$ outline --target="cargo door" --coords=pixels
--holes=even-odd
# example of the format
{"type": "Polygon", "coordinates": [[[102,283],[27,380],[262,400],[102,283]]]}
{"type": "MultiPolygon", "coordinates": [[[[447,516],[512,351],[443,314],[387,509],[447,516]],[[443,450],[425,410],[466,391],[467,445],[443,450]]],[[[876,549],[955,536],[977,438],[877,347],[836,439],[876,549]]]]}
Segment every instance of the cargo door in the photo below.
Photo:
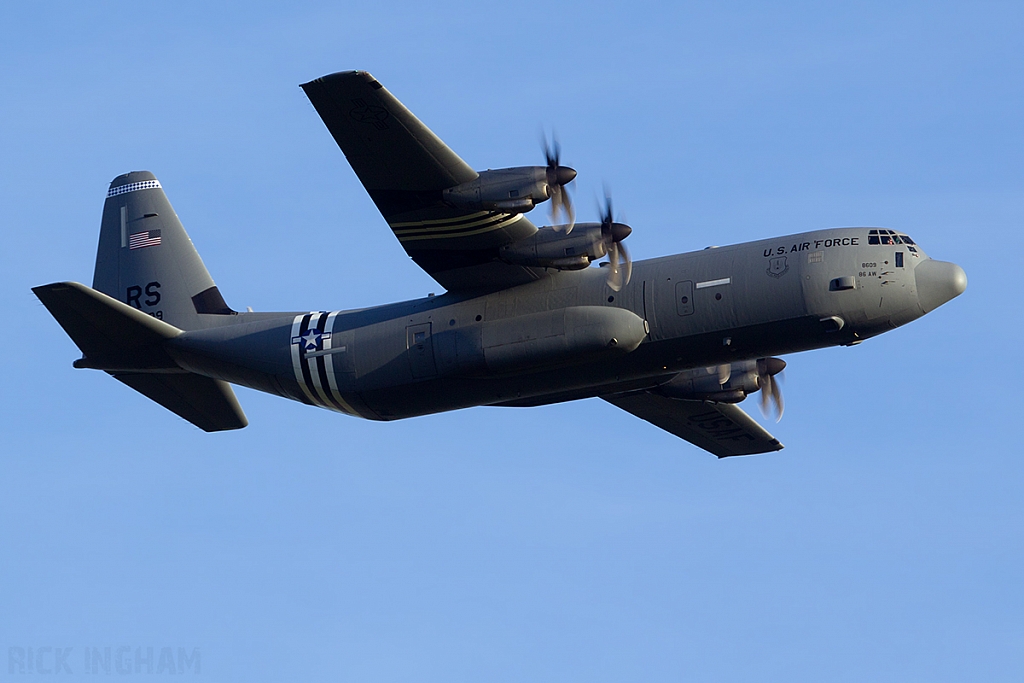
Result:
{"type": "Polygon", "coordinates": [[[407,336],[407,346],[413,379],[434,377],[437,373],[431,331],[431,322],[421,324],[406,326],[407,336]]]}

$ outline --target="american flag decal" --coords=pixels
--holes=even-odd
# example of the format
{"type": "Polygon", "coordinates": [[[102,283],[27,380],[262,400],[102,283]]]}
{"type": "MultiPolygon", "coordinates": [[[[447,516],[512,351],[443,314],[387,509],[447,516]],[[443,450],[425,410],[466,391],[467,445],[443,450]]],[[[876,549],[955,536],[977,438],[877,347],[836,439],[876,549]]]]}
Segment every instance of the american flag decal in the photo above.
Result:
{"type": "Polygon", "coordinates": [[[152,230],[140,232],[129,235],[128,240],[128,246],[130,250],[133,250],[147,247],[158,246],[161,244],[161,230],[152,230]]]}

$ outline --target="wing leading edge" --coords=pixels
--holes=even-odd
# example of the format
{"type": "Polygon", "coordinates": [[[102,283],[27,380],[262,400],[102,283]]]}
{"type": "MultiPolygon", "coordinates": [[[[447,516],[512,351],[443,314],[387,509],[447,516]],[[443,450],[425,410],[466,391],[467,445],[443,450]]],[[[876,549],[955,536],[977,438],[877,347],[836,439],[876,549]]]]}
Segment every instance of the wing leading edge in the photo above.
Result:
{"type": "Polygon", "coordinates": [[[636,416],[721,458],[770,452],[781,450],[783,445],[737,405],[724,403],[713,404],[696,401],[672,399],[645,392],[637,392],[601,397],[606,401],[636,416]]]}
{"type": "Polygon", "coordinates": [[[498,247],[534,234],[538,229],[521,214],[490,211],[470,211],[449,206],[442,199],[443,190],[476,179],[478,175],[369,73],[362,71],[347,71],[324,76],[301,86],[327,127],[370,196],[410,257],[448,290],[508,286],[537,279],[540,274],[528,268],[506,264],[496,260],[498,247]]]}

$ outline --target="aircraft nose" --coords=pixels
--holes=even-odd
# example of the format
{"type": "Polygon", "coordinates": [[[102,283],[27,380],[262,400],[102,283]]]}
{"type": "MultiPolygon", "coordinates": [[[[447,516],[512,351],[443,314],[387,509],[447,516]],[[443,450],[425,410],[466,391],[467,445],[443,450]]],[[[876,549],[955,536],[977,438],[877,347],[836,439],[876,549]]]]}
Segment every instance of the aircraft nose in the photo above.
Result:
{"type": "Polygon", "coordinates": [[[967,285],[967,276],[961,267],[953,263],[928,259],[917,265],[914,271],[917,285],[917,292],[919,303],[926,313],[931,311],[963,293],[967,285]]]}

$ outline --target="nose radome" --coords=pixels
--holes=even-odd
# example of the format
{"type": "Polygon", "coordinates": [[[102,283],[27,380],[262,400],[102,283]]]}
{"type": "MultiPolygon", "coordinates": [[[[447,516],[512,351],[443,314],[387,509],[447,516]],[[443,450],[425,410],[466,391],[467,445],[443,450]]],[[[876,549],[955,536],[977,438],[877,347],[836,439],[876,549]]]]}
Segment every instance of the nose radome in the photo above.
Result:
{"type": "Polygon", "coordinates": [[[916,280],[918,300],[922,308],[926,313],[931,311],[963,293],[967,285],[967,278],[963,268],[953,263],[928,259],[917,265],[914,271],[916,280]]]}

